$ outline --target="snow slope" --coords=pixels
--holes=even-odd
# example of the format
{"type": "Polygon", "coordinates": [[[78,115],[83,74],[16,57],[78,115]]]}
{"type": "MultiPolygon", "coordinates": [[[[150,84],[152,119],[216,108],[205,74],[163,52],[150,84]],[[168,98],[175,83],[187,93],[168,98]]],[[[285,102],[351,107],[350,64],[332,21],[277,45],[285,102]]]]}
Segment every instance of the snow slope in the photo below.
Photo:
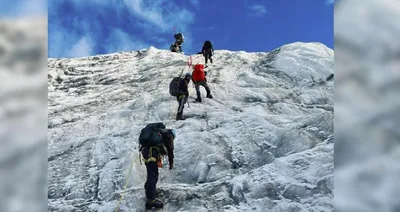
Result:
{"type": "MultiPolygon", "coordinates": [[[[333,211],[333,80],[325,80],[333,71],[333,51],[320,43],[291,43],[268,53],[251,53],[216,50],[213,63],[208,69],[208,80],[214,99],[205,98],[203,103],[192,103],[195,97],[195,90],[190,83],[190,107],[186,106],[184,113],[188,120],[178,122],[174,120],[177,108],[176,99],[168,94],[168,86],[172,77],[188,71],[187,64],[188,56],[154,48],[143,49],[140,54],[134,51],[70,59],[53,58],[48,60],[49,118],[48,172],[49,188],[49,211],[114,211],[122,192],[131,163],[132,169],[128,182],[128,188],[121,205],[120,211],[144,211],[145,198],[143,185],[146,179],[145,166],[139,163],[137,138],[141,129],[149,122],[164,122],[168,127],[176,129],[178,137],[175,141],[175,169],[169,172],[167,164],[161,171],[158,186],[160,199],[165,200],[165,211],[333,211]]],[[[194,63],[204,63],[202,55],[192,55],[194,63]]],[[[203,97],[206,91],[202,88],[203,97]]]]}

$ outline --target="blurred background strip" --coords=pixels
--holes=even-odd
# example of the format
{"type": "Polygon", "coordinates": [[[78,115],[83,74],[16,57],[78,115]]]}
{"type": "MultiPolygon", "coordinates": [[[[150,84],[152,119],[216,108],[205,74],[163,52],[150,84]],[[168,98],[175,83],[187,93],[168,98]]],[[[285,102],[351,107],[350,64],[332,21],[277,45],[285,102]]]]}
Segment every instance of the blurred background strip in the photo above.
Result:
{"type": "Polygon", "coordinates": [[[47,83],[46,67],[47,61],[47,0],[19,0],[15,1],[2,0],[0,4],[0,152],[0,211],[20,212],[25,211],[39,212],[47,210],[47,83]]]}

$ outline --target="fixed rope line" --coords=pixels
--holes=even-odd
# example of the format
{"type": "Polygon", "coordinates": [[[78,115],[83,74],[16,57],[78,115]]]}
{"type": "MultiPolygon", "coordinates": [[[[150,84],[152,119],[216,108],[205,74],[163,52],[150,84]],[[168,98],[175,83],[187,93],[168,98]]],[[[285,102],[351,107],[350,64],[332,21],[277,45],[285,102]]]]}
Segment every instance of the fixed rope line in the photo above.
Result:
{"type": "Polygon", "coordinates": [[[126,181],[122,191],[121,194],[121,196],[118,202],[117,206],[115,210],[115,212],[118,212],[120,205],[123,200],[127,186],[127,184],[128,184],[131,173],[132,168],[134,161],[133,159],[132,162],[131,162],[129,170],[126,177],[125,176],[126,181]]]}

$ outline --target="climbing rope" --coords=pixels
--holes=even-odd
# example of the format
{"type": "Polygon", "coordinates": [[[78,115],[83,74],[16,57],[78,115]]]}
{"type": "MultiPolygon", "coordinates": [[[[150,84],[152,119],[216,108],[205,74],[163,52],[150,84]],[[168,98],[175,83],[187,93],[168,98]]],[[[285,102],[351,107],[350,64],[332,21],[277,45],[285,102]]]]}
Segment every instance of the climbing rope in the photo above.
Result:
{"type": "Polygon", "coordinates": [[[127,186],[127,184],[128,184],[131,172],[134,161],[133,159],[132,162],[131,162],[129,170],[126,177],[125,176],[126,181],[122,191],[121,194],[121,196],[118,202],[117,206],[115,210],[115,212],[118,212],[120,205],[123,200],[127,186]]]}

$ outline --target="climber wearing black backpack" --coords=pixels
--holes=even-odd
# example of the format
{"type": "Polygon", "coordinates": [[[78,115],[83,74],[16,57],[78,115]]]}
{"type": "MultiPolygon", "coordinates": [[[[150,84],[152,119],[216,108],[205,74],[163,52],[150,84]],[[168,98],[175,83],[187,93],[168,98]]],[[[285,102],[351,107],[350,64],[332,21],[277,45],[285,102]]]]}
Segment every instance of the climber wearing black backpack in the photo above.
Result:
{"type": "Polygon", "coordinates": [[[173,152],[174,148],[174,144],[173,142],[176,136],[175,130],[171,129],[166,129],[164,123],[151,123],[141,130],[139,137],[140,148],[139,150],[143,156],[143,160],[145,163],[147,171],[147,178],[146,182],[144,186],[147,200],[145,205],[146,209],[157,208],[163,208],[164,205],[162,201],[158,200],[156,197],[156,186],[158,179],[158,168],[162,168],[162,157],[168,154],[169,166],[169,170],[173,169],[173,162],[174,156],[173,152]]]}
{"type": "Polygon", "coordinates": [[[188,89],[188,85],[192,77],[190,73],[186,73],[184,79],[179,76],[172,79],[169,86],[169,91],[170,95],[176,97],[179,104],[177,114],[176,116],[176,120],[186,120],[182,117],[184,106],[184,105],[187,101],[189,94],[188,89]]]}
{"type": "Polygon", "coordinates": [[[214,51],[211,41],[208,40],[204,42],[202,49],[202,53],[205,58],[205,64],[207,67],[208,58],[212,64],[213,62],[212,57],[214,53],[214,51]]]}
{"type": "Polygon", "coordinates": [[[177,113],[176,120],[185,120],[185,118],[183,118],[183,112],[184,106],[187,101],[189,96],[188,85],[189,84],[192,77],[193,76],[189,73],[185,73],[185,78],[181,79],[178,86],[178,93],[177,100],[179,104],[177,113]]]}

